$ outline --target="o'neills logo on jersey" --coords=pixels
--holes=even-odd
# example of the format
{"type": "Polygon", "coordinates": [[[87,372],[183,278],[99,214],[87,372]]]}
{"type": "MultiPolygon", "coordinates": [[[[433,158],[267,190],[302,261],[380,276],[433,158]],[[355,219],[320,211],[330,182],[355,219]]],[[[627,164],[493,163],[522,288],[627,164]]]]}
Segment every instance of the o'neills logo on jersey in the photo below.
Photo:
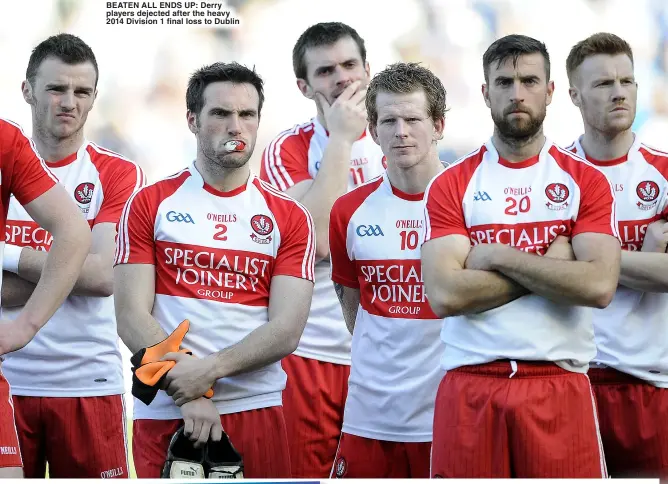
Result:
{"type": "Polygon", "coordinates": [[[660,188],[656,182],[650,180],[646,181],[640,182],[636,188],[636,193],[640,200],[637,203],[637,207],[641,210],[645,211],[651,209],[657,205],[660,192],[660,188]]]}
{"type": "Polygon", "coordinates": [[[156,293],[190,298],[214,300],[249,305],[266,306],[268,302],[268,290],[271,277],[271,265],[273,257],[263,254],[245,251],[219,249],[160,241],[156,241],[156,256],[157,262],[156,293]]]}
{"type": "Polygon", "coordinates": [[[356,262],[359,271],[363,277],[360,282],[361,304],[364,309],[371,314],[392,318],[437,319],[428,304],[421,273],[420,259],[416,260],[361,260],[356,262]]]}
{"type": "Polygon", "coordinates": [[[558,235],[564,235],[569,236],[571,231],[571,220],[536,222],[514,224],[499,224],[479,225],[469,228],[470,241],[474,245],[486,243],[499,243],[511,246],[523,251],[543,255],[551,243],[555,240],[558,235]]]}
{"type": "Polygon", "coordinates": [[[643,244],[646,231],[649,224],[659,219],[659,217],[654,217],[643,220],[623,221],[618,222],[619,236],[622,242],[622,250],[637,251],[641,250],[643,244]]]}
{"type": "Polygon", "coordinates": [[[53,241],[53,236],[33,221],[9,220],[6,226],[6,236],[5,240],[9,244],[25,247],[29,247],[36,250],[45,251],[49,250],[53,241]]]}
{"type": "Polygon", "coordinates": [[[274,223],[270,217],[266,215],[262,215],[258,214],[251,218],[251,226],[256,234],[251,234],[250,236],[253,241],[260,244],[266,244],[270,243],[272,239],[269,235],[273,231],[274,223]],[[269,236],[264,238],[263,238],[256,235],[265,236],[269,236]]]}
{"type": "Polygon", "coordinates": [[[552,210],[563,210],[567,208],[569,204],[567,200],[568,200],[570,193],[568,187],[561,183],[551,183],[546,187],[545,192],[548,201],[545,206],[552,210]]]}

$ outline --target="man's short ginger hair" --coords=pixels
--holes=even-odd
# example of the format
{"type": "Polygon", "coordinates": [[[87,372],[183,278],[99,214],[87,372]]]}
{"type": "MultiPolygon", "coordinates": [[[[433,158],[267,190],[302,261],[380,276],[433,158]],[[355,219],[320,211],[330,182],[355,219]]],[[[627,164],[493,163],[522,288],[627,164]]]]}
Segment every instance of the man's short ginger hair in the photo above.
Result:
{"type": "Polygon", "coordinates": [[[624,54],[628,56],[633,64],[634,60],[632,50],[629,43],[613,33],[599,32],[579,42],[571,49],[566,61],[566,69],[570,85],[573,85],[573,76],[578,67],[589,57],[597,55],[615,55],[624,54]]]}

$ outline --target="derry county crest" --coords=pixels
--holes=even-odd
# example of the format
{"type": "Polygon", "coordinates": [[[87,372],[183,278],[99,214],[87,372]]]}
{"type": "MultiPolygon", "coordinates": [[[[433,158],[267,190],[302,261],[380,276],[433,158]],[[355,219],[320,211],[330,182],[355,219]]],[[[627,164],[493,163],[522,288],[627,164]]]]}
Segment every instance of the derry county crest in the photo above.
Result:
{"type": "Polygon", "coordinates": [[[657,205],[660,189],[656,182],[649,180],[639,183],[636,189],[636,193],[639,199],[636,205],[641,210],[645,211],[650,210],[657,205]]]}
{"type": "Polygon", "coordinates": [[[272,241],[271,233],[274,227],[273,221],[267,215],[258,215],[251,217],[251,227],[255,233],[251,234],[250,236],[253,241],[259,244],[268,244],[272,241]],[[268,237],[258,237],[258,235],[268,237]]]}
{"type": "Polygon", "coordinates": [[[567,186],[560,183],[551,183],[546,187],[545,192],[548,201],[546,205],[549,209],[557,211],[564,210],[569,207],[568,199],[570,194],[567,186]]]}

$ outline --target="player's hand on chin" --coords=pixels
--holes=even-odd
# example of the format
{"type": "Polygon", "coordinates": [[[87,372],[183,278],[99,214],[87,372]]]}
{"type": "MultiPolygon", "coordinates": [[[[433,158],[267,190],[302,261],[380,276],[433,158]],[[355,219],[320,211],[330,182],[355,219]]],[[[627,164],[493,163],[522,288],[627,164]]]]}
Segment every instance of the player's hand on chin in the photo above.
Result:
{"type": "Polygon", "coordinates": [[[551,258],[571,261],[575,260],[574,252],[569,238],[564,236],[559,235],[550,245],[544,256],[551,258]]]}
{"type": "Polygon", "coordinates": [[[668,223],[664,220],[658,220],[648,225],[641,250],[643,252],[659,252],[664,253],[668,244],[668,223]]]}
{"type": "Polygon", "coordinates": [[[36,333],[36,330],[29,325],[19,320],[12,321],[0,320],[0,355],[2,355],[21,349],[29,343],[36,333]]]}
{"type": "Polygon", "coordinates": [[[166,374],[163,389],[173,398],[177,406],[181,406],[204,395],[213,385],[216,379],[212,374],[211,360],[206,358],[200,359],[193,356],[182,353],[168,353],[162,359],[162,361],[175,361],[178,363],[166,374]]]}
{"type": "Polygon", "coordinates": [[[222,427],[219,412],[212,401],[203,397],[201,397],[183,404],[180,409],[184,422],[184,434],[193,442],[195,447],[201,447],[209,440],[220,441],[222,437],[222,427]]]}
{"type": "Polygon", "coordinates": [[[500,251],[509,249],[509,247],[503,244],[496,243],[486,244],[482,243],[472,247],[465,262],[465,269],[480,270],[485,270],[489,271],[494,269],[492,267],[494,258],[500,251]]]}

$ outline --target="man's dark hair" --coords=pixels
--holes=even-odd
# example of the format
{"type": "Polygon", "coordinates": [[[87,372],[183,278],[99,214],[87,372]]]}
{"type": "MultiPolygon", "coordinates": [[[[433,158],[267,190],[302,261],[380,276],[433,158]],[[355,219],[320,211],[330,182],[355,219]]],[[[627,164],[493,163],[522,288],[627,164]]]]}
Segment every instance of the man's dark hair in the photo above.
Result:
{"type": "Polygon", "coordinates": [[[263,80],[256,72],[236,62],[226,63],[218,62],[203,67],[194,72],[190,77],[186,93],[186,104],[187,110],[198,115],[201,111],[205,104],[204,95],[204,91],[208,85],[217,82],[230,82],[236,84],[250,84],[255,87],[259,97],[258,116],[260,115],[264,100],[263,80]]]}
{"type": "Polygon", "coordinates": [[[384,92],[400,94],[406,94],[421,90],[425,93],[428,105],[428,113],[434,122],[445,117],[446,105],[446,92],[441,80],[428,69],[416,63],[396,63],[389,66],[374,76],[368,87],[365,101],[369,123],[374,126],[377,124],[378,118],[376,103],[378,92],[384,92]]]}
{"type": "Polygon", "coordinates": [[[516,66],[520,56],[529,54],[540,53],[544,59],[546,74],[546,81],[550,81],[550,58],[545,44],[533,38],[522,35],[514,34],[500,38],[490,45],[483,56],[483,65],[485,81],[489,83],[489,70],[491,65],[496,62],[497,68],[507,60],[512,58],[513,66],[516,66]]]}
{"type": "Polygon", "coordinates": [[[630,46],[626,41],[614,34],[610,33],[597,33],[579,42],[571,49],[566,61],[567,76],[572,86],[572,77],[574,72],[584,61],[588,57],[601,54],[608,55],[615,55],[624,54],[628,56],[633,64],[634,60],[632,50],[630,46]]]}
{"type": "Polygon", "coordinates": [[[345,24],[338,22],[326,22],[316,24],[310,27],[303,32],[297,41],[293,49],[293,68],[295,75],[298,79],[307,79],[307,68],[305,59],[306,51],[311,48],[332,45],[341,39],[347,37],[351,37],[357,44],[362,62],[366,64],[366,50],[364,42],[355,29],[345,24]]]}
{"type": "Polygon", "coordinates": [[[80,38],[70,34],[63,33],[49,37],[34,48],[30,56],[26,72],[26,78],[31,85],[33,85],[39,68],[43,61],[50,57],[56,58],[69,65],[74,65],[87,62],[91,62],[95,70],[96,75],[95,84],[96,87],[99,76],[99,71],[95,56],[91,48],[80,38]]]}

